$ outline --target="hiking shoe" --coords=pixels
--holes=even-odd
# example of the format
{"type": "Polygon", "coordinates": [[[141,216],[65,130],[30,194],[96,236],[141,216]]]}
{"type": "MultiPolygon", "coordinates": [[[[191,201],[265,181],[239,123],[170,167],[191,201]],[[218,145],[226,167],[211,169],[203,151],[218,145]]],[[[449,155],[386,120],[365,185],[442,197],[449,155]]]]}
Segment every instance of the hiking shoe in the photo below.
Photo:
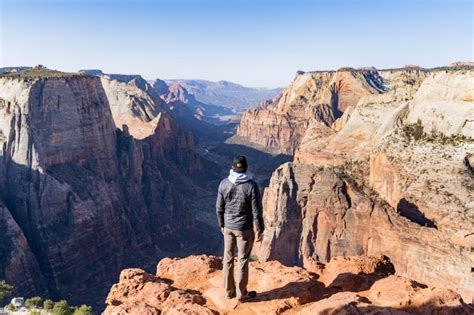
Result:
{"type": "Polygon", "coordinates": [[[247,291],[247,294],[243,296],[240,299],[239,297],[239,302],[245,302],[250,300],[255,299],[255,298],[257,295],[256,291],[247,291]]]}
{"type": "Polygon", "coordinates": [[[235,291],[233,294],[227,294],[225,295],[227,299],[232,299],[236,297],[235,291]]]}

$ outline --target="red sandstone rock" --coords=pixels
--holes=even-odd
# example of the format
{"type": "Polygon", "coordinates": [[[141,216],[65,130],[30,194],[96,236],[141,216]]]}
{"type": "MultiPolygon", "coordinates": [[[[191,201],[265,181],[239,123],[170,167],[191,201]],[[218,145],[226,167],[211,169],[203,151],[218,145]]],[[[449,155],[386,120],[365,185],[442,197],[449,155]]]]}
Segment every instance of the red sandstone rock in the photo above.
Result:
{"type": "Polygon", "coordinates": [[[234,299],[225,299],[222,284],[221,259],[216,257],[200,256],[191,256],[183,259],[164,259],[158,264],[156,277],[137,269],[126,270],[122,272],[119,283],[113,286],[107,300],[107,307],[104,314],[158,314],[238,314],[417,314],[469,314],[472,308],[464,303],[459,295],[450,290],[427,287],[401,277],[388,275],[393,272],[393,267],[387,257],[360,257],[336,258],[326,265],[320,265],[321,273],[315,274],[298,267],[286,267],[275,261],[250,263],[250,279],[249,288],[258,292],[257,298],[253,302],[239,303],[234,299]],[[366,287],[342,287],[331,285],[326,286],[320,281],[350,276],[357,280],[370,284],[366,287]],[[159,284],[159,290],[152,291],[149,284],[159,284]]]}
{"type": "MultiPolygon", "coordinates": [[[[398,274],[432,286],[448,288],[461,294],[469,302],[474,296],[474,280],[471,271],[474,262],[471,252],[474,223],[474,195],[469,190],[472,180],[469,168],[465,161],[466,155],[474,149],[472,121],[474,110],[471,86],[474,82],[473,70],[461,70],[426,72],[419,70],[380,71],[390,88],[383,93],[365,96],[330,128],[317,123],[310,124],[297,150],[294,163],[283,165],[275,171],[264,195],[264,214],[266,229],[263,244],[254,250],[262,261],[277,259],[286,265],[303,265],[313,269],[315,262],[326,262],[337,256],[386,254],[390,258],[398,274]]],[[[352,279],[341,278],[338,285],[350,287],[352,279]]]]}
{"type": "Polygon", "coordinates": [[[317,121],[329,127],[349,106],[355,106],[362,97],[382,93],[386,89],[379,74],[374,69],[364,70],[348,70],[344,69],[336,72],[309,72],[297,75],[291,84],[275,99],[270,107],[263,109],[252,109],[245,112],[243,116],[237,132],[236,142],[258,146],[277,153],[293,154],[304,136],[311,121],[317,121]]]}

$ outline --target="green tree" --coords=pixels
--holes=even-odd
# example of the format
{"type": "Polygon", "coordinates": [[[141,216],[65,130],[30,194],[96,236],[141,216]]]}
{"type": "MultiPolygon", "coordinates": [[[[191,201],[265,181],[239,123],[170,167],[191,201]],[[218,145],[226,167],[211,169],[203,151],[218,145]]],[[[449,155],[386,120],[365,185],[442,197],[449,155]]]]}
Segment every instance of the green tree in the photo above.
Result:
{"type": "Polygon", "coordinates": [[[25,301],[25,305],[28,309],[33,308],[40,308],[43,303],[43,299],[41,297],[37,296],[30,298],[25,301]]]}
{"type": "Polygon", "coordinates": [[[94,313],[91,306],[83,305],[80,306],[80,307],[75,310],[73,314],[76,315],[94,315],[94,313]]]}
{"type": "Polygon", "coordinates": [[[16,310],[16,309],[14,305],[10,303],[11,304],[8,304],[6,308],[7,308],[8,311],[12,312],[16,310]]]}
{"type": "Polygon", "coordinates": [[[14,288],[3,280],[0,280],[0,302],[3,301],[4,298],[12,295],[12,289],[14,288]]]}
{"type": "Polygon", "coordinates": [[[52,315],[72,315],[72,311],[71,308],[67,302],[68,301],[62,300],[60,301],[55,303],[52,311],[52,315]]]}
{"type": "Polygon", "coordinates": [[[48,311],[52,310],[54,306],[54,302],[52,300],[48,299],[46,299],[43,303],[43,309],[48,311]]]}

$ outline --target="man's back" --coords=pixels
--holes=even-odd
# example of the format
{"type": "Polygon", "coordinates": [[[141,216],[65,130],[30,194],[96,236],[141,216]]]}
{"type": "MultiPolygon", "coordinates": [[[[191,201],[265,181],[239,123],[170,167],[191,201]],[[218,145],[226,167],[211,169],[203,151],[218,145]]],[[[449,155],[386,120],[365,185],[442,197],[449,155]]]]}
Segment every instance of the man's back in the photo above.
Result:
{"type": "Polygon", "coordinates": [[[219,186],[217,201],[218,218],[220,216],[225,227],[242,231],[248,229],[252,229],[254,220],[256,222],[256,227],[259,231],[263,230],[263,223],[261,219],[261,207],[259,190],[257,185],[253,180],[237,183],[232,183],[229,178],[225,178],[221,182],[219,186]],[[257,209],[257,213],[254,212],[253,209],[257,209]]]}
{"type": "Polygon", "coordinates": [[[216,206],[217,218],[224,237],[224,247],[223,270],[224,285],[227,298],[237,297],[241,301],[251,298],[255,298],[256,291],[247,291],[248,275],[249,277],[248,266],[249,260],[255,238],[254,227],[257,232],[257,241],[261,241],[263,237],[263,231],[264,227],[263,223],[262,208],[259,189],[257,184],[252,179],[252,175],[247,172],[247,161],[245,156],[236,156],[228,177],[221,181],[218,190],[216,206]],[[234,280],[234,252],[237,248],[238,262],[237,274],[234,280]]]}

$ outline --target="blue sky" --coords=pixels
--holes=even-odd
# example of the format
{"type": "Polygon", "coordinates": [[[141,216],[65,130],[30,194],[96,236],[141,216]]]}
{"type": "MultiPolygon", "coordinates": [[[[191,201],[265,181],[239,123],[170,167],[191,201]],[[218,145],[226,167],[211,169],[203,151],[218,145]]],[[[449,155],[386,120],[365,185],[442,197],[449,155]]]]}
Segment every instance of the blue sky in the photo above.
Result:
{"type": "Polygon", "coordinates": [[[43,64],[51,68],[66,71],[74,71],[85,68],[98,68],[108,73],[138,73],[148,79],[159,78],[174,78],[228,80],[251,86],[273,87],[288,85],[297,70],[312,70],[335,69],[344,66],[374,66],[378,68],[397,67],[407,64],[417,64],[427,67],[443,65],[460,60],[473,60],[473,0],[460,0],[338,1],[292,1],[180,0],[168,1],[124,0],[0,0],[0,66],[28,65],[43,64]]]}

